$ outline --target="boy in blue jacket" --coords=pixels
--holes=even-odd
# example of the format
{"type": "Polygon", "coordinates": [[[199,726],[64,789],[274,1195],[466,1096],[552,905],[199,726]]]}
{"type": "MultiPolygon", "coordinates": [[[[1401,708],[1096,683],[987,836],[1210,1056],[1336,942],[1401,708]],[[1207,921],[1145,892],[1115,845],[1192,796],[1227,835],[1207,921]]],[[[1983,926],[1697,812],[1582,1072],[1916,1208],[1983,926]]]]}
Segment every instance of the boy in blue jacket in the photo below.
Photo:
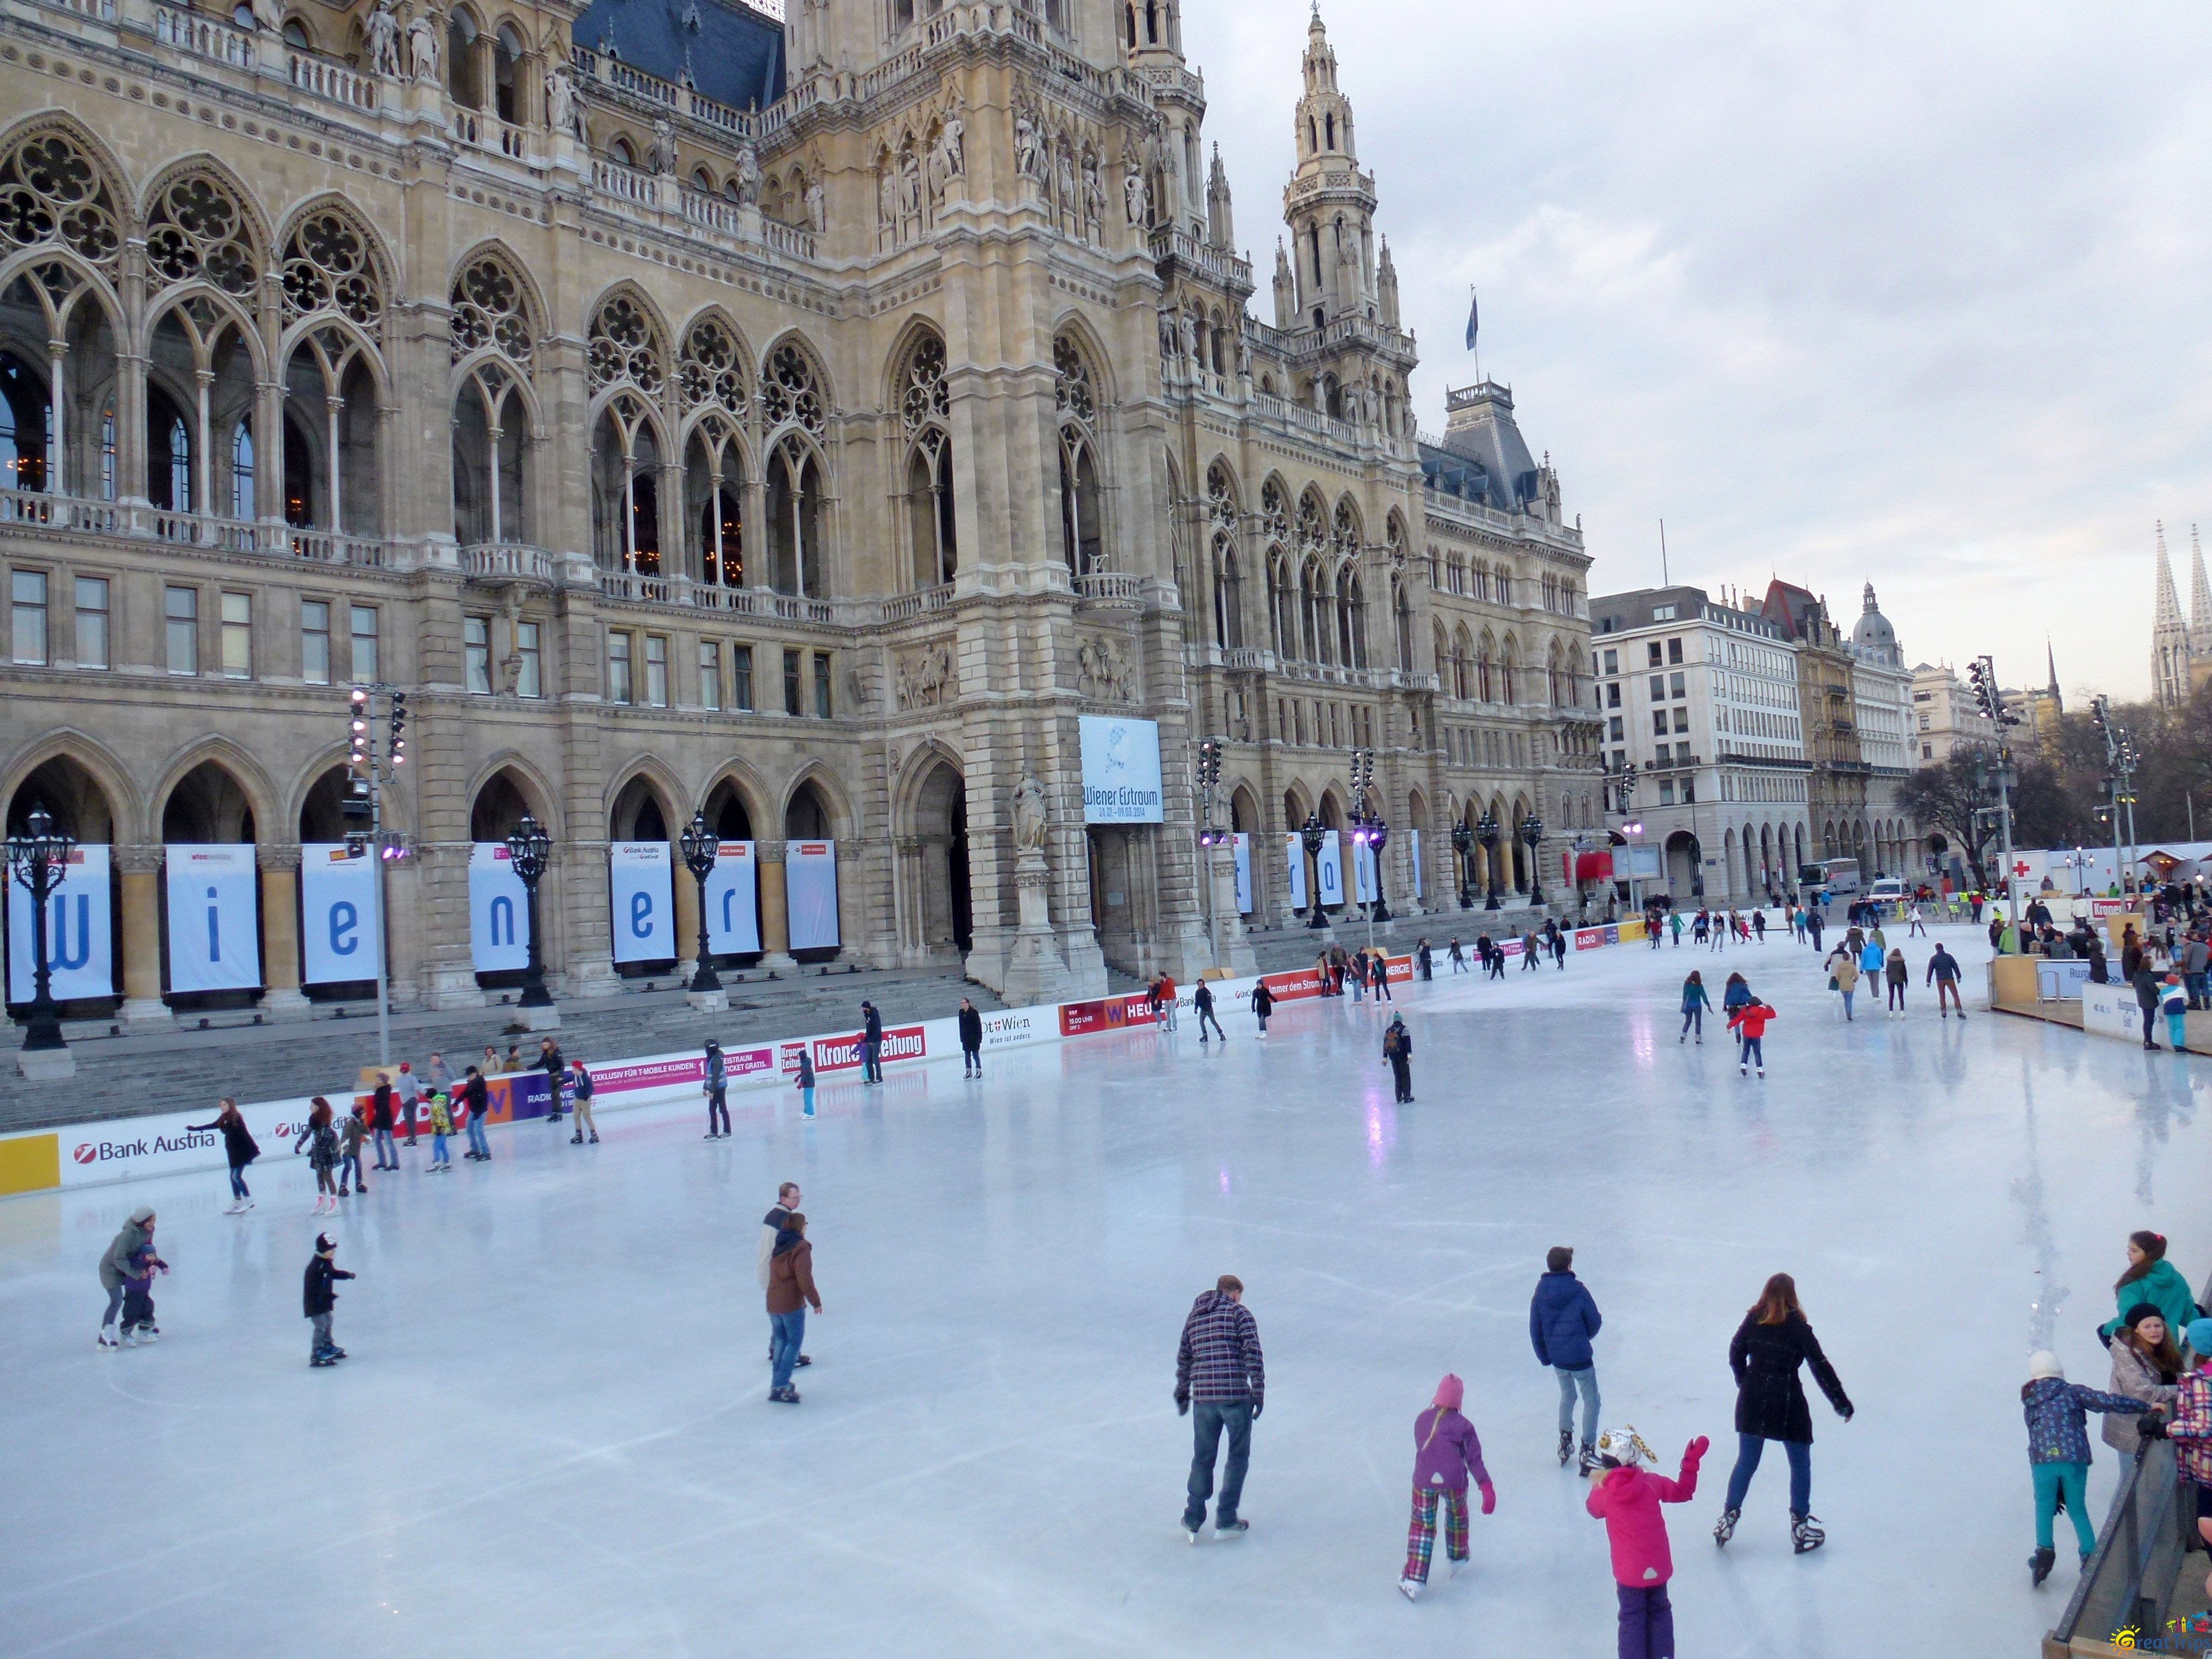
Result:
{"type": "Polygon", "coordinates": [[[1595,1446],[1601,1402],[1590,1340],[1601,1328],[1602,1319],[1589,1291],[1571,1270],[1572,1248],[1554,1246],[1547,1252],[1546,1273],[1540,1279],[1530,1305],[1530,1337],[1539,1362],[1555,1370],[1560,1389],[1558,1455],[1562,1467],[1574,1453],[1574,1407],[1578,1392],[1583,1407],[1578,1472],[1586,1476],[1595,1465],[1595,1446]]]}

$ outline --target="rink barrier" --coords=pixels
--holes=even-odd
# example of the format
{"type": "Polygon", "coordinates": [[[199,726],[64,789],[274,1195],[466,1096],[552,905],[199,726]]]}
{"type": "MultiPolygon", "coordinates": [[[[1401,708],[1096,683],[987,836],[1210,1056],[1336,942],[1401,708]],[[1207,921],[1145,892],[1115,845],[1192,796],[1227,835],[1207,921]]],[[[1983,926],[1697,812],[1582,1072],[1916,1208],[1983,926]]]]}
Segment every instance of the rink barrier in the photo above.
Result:
{"type": "MultiPolygon", "coordinates": [[[[213,1120],[213,1105],[203,1110],[100,1121],[0,1137],[0,1196],[222,1170],[228,1164],[221,1132],[191,1125],[213,1120]]],[[[984,1012],[982,1051],[988,1053],[1109,1034],[1156,1023],[1143,993],[984,1012]]],[[[810,1051],[818,1083],[834,1082],[861,1070],[860,1035],[850,1029],[724,1049],[727,1091],[795,1087],[800,1054],[810,1051]]],[[[594,1079],[593,1112],[699,1101],[706,1064],[697,1049],[596,1064],[585,1054],[594,1079]]],[[[960,1051],[957,1016],[884,1027],[882,1063],[887,1070],[955,1058],[960,1051]]],[[[261,1151],[255,1170],[292,1157],[306,1128],[313,1096],[240,1106],[261,1151]]],[[[1278,1004],[1319,997],[1318,969],[1310,966],[1268,975],[1208,981],[1219,1019],[1250,1015],[1251,990],[1263,979],[1278,1004]]],[[[545,1073],[526,1070],[488,1077],[487,1128],[546,1117],[552,1097],[545,1073]]],[[[1576,952],[1643,939],[1643,923],[1632,921],[1571,931],[1569,941],[1576,952]]],[[[1411,983],[1415,968],[1410,954],[1385,957],[1392,985],[1411,983]]],[[[1177,987],[1178,1018],[1194,1018],[1194,987],[1177,987]]],[[[466,1112],[457,1105],[453,1115],[456,1136],[465,1129],[466,1112]]],[[[348,1103],[348,1090],[326,1091],[334,1107],[348,1103]]],[[[1518,938],[1500,945],[1509,957],[1522,953],[1518,938]]],[[[417,1133],[428,1133],[428,1110],[417,1110],[417,1133]]],[[[366,1104],[369,1093],[355,1089],[349,1103],[366,1104]]]]}

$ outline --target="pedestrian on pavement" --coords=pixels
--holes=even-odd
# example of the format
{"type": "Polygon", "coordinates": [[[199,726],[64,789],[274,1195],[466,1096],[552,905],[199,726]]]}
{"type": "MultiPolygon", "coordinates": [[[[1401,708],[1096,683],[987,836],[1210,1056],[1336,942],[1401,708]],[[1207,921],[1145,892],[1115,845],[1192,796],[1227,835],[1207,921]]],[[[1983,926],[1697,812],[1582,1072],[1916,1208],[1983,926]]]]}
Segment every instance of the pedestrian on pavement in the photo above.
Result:
{"type": "MultiPolygon", "coordinates": [[[[109,1297],[96,1344],[104,1352],[120,1346],[115,1331],[118,1312],[125,1299],[125,1278],[137,1271],[133,1260],[151,1249],[155,1224],[155,1211],[152,1206],[143,1204],[134,1208],[100,1258],[98,1268],[100,1282],[109,1297]]],[[[167,1264],[152,1257],[153,1265],[160,1271],[167,1272],[167,1264]]]]}
{"type": "Polygon", "coordinates": [[[702,1086],[707,1106],[708,1128],[703,1138],[710,1140],[728,1136],[731,1132],[726,1102],[726,1062],[718,1040],[711,1037],[705,1043],[702,1086]]]}
{"type": "Polygon", "coordinates": [[[541,1037],[538,1064],[546,1076],[549,1090],[549,1121],[556,1126],[562,1119],[562,1087],[564,1064],[560,1048],[551,1036],[541,1037]]]}
{"type": "Polygon", "coordinates": [[[484,1047],[481,1067],[483,1073],[488,1077],[500,1073],[502,1069],[502,1062],[495,1045],[488,1044],[484,1047]]]}
{"type": "Polygon", "coordinates": [[[2212,945],[2209,945],[2202,927],[2194,928],[2187,934],[2183,947],[2182,965],[2189,991],[2189,1008],[2200,1010],[2212,1005],[2212,1000],[2208,1000],[2208,969],[2212,969],[2212,945]]]}
{"type": "Polygon", "coordinates": [[[295,1140],[295,1155],[307,1151],[316,1179],[318,1195],[313,1213],[337,1212],[337,1184],[334,1173],[340,1160],[339,1142],[332,1125],[333,1109],[326,1098],[319,1096],[313,1097],[306,1130],[295,1140]]]}
{"type": "Polygon", "coordinates": [[[586,1144],[599,1145],[592,1109],[592,1101],[596,1090],[595,1079],[583,1060],[574,1061],[571,1075],[571,1093],[575,1126],[570,1144],[586,1144]]]}
{"type": "Polygon", "coordinates": [[[1178,1349],[1175,1398],[1179,1414],[1189,1414],[1194,1407],[1193,1453],[1182,1526],[1188,1541],[1195,1546],[1205,1522],[1207,1500],[1213,1496],[1215,1462],[1224,1431],[1229,1446],[1214,1516],[1216,1540],[1233,1540],[1249,1530],[1238,1511],[1249,1462],[1251,1429],[1265,1404],[1263,1359],[1255,1318],[1242,1304],[1243,1283],[1234,1274],[1222,1274],[1215,1289],[1197,1297],[1188,1315],[1178,1349]]]}
{"type": "Polygon", "coordinates": [[[963,1058],[963,1077],[981,1077],[981,1051],[983,1032],[981,1018],[969,998],[963,996],[960,1002],[957,1020],[959,1039],[963,1058]]]}
{"type": "Polygon", "coordinates": [[[476,1161],[489,1161],[490,1156],[484,1130],[484,1120],[489,1109],[489,1087],[487,1080],[477,1066],[468,1066],[461,1087],[461,1097],[466,1110],[466,1132],[471,1149],[465,1156],[476,1161]]]}
{"type": "Polygon", "coordinates": [[[335,1280],[356,1279],[356,1273],[335,1268],[336,1243],[325,1233],[319,1233],[303,1278],[303,1311],[312,1326],[310,1363],[313,1367],[326,1367],[347,1357],[344,1350],[337,1346],[331,1333],[336,1295],[335,1280]]]}
{"type": "Polygon", "coordinates": [[[863,1066],[863,1083],[880,1085],[882,1081],[880,1058],[883,1038],[883,1025],[880,1014],[871,1000],[864,1000],[860,1006],[865,1018],[861,1039],[863,1066]]]}
{"type": "Polygon", "coordinates": [[[794,1210],[787,1214],[779,1231],[770,1255],[766,1305],[776,1336],[769,1401],[797,1406],[801,1399],[791,1382],[793,1369],[799,1362],[808,1305],[818,1315],[823,1310],[811,1269],[811,1246],[805,1239],[806,1217],[794,1210]]]}
{"type": "Polygon", "coordinates": [[[234,1097],[222,1097],[216,1118],[205,1125],[186,1127],[193,1133],[219,1129],[223,1136],[233,1202],[223,1212],[228,1214],[240,1214],[254,1207],[245,1177],[245,1169],[259,1156],[259,1149],[240,1115],[234,1097]]]}
{"type": "Polygon", "coordinates": [[[365,1194],[367,1189],[361,1161],[361,1151],[368,1136],[364,1109],[357,1105],[337,1120],[341,1154],[338,1191],[341,1197],[348,1195],[349,1188],[365,1194]]]}
{"type": "Polygon", "coordinates": [[[1250,999],[1250,1005],[1256,1018],[1259,1037],[1264,1039],[1267,1033],[1267,1024],[1275,1000],[1265,981],[1263,977],[1255,981],[1250,999]]]}
{"type": "Polygon", "coordinates": [[[1937,988],[1939,1008],[1944,1019],[1950,1017],[1950,1009],[1955,1007],[1961,1021],[1966,1018],[1960,995],[1960,969],[1956,958],[1951,956],[1946,945],[1938,941],[1929,963],[1924,982],[1933,982],[1937,988]]]}
{"type": "Polygon", "coordinates": [[[500,1069],[508,1073],[516,1073],[524,1070],[519,1038],[511,1040],[506,1054],[500,1064],[500,1069]]]}
{"type": "Polygon", "coordinates": [[[803,1116],[811,1119],[816,1116],[816,1073],[811,1053],[811,1044],[802,1043],[799,1047],[795,1085],[801,1095],[803,1116]]]}
{"type": "Polygon", "coordinates": [[[1449,1373],[1442,1379],[1429,1407],[1417,1416],[1413,1431],[1416,1449],[1407,1553],[1399,1587],[1411,1601],[1426,1584],[1440,1517],[1445,1535],[1447,1558],[1454,1575],[1468,1559],[1467,1492],[1470,1480],[1480,1490],[1482,1514],[1494,1514],[1497,1495],[1483,1462],[1480,1441],[1471,1423],[1462,1413],[1465,1389],[1461,1378],[1449,1373]]]}
{"type": "Polygon", "coordinates": [[[2136,1432],[2159,1436],[2163,1424],[2149,1401],[2067,1382],[2057,1355],[2040,1350],[2029,1358],[2029,1378],[2020,1392],[2029,1437],[2029,1453],[2035,1500],[2036,1544],[2029,1562],[2033,1586],[2040,1586],[2055,1565],[2054,1522],[2061,1500],[2071,1516],[2081,1563],[2085,1569],[2096,1547],[2096,1528],[2088,1513],[2087,1475],[2093,1456],[2086,1431],[2086,1412],[2108,1413],[2107,1429],[2116,1418],[2135,1419],[2136,1432]]]}
{"type": "Polygon", "coordinates": [[[1887,1009],[1891,1018],[1903,1018],[1905,1011],[1905,997],[1909,981],[1909,970],[1901,948],[1893,948],[1889,952],[1885,969],[1887,989],[1887,1009]]]}
{"type": "Polygon", "coordinates": [[[1206,981],[1201,979],[1196,985],[1194,994],[1194,1006],[1200,1020],[1201,1045],[1208,1042],[1207,1027],[1210,1022],[1214,1034],[1221,1036],[1225,1043],[1225,1034],[1218,1018],[1214,997],[1206,981]]]}
{"type": "MultiPolygon", "coordinates": [[[[373,1136],[376,1157],[375,1167],[381,1170],[396,1170],[399,1168],[392,1132],[396,1118],[396,1096],[390,1073],[380,1072],[370,1097],[368,1122],[373,1136]]],[[[295,1154],[300,1146],[295,1143],[295,1154]]]]}
{"type": "Polygon", "coordinates": [[[1410,1075],[1410,1058],[1413,1047],[1409,1032],[1405,1026],[1401,1014],[1395,1014],[1383,1036],[1382,1053],[1393,1073],[1395,1101],[1399,1103],[1413,1103],[1410,1075]]]}
{"type": "Polygon", "coordinates": [[[1547,1251],[1547,1266],[1532,1297],[1529,1317],[1530,1339],[1539,1362],[1554,1370],[1559,1391],[1557,1455],[1563,1468],[1574,1455],[1575,1406],[1578,1395],[1581,1401],[1582,1426],[1578,1472],[1587,1476],[1593,1467],[1601,1400],[1591,1340],[1601,1328],[1602,1318],[1589,1292],[1572,1271],[1573,1248],[1555,1245],[1547,1251]]]}
{"type": "Polygon", "coordinates": [[[1714,1532],[1717,1546],[1729,1543],[1766,1441],[1783,1442],[1790,1466],[1793,1549],[1801,1554],[1821,1547],[1826,1535],[1809,1510],[1812,1420],[1798,1370],[1808,1364],[1832,1407],[1846,1424],[1855,1410],[1805,1317],[1790,1274],[1776,1273],[1766,1283],[1759,1299],[1747,1313],[1729,1346],[1729,1363],[1738,1389],[1735,1425],[1739,1438],[1739,1454],[1729,1483],[1724,1512],[1714,1532]]]}
{"type": "Polygon", "coordinates": [[[1703,984],[1700,970],[1692,970],[1683,983],[1681,994],[1682,1027],[1677,1043],[1686,1042],[1694,1026],[1698,1046],[1702,1045],[1702,1014],[1711,1006],[1710,997],[1703,984]]]}
{"type": "Polygon", "coordinates": [[[1699,1468],[1711,1443],[1702,1435],[1687,1443],[1675,1480],[1646,1473],[1640,1466],[1657,1459],[1632,1426],[1624,1425],[1601,1437],[1599,1462],[1606,1474],[1592,1484],[1584,1501],[1587,1512],[1606,1524],[1618,1599],[1618,1659],[1673,1659],[1675,1653],[1673,1611],[1668,1586],[1672,1576],[1672,1562],[1662,1504],[1689,1502],[1695,1495],[1699,1468]]]}
{"type": "Polygon", "coordinates": [[[400,1127],[410,1148],[416,1146],[416,1114],[421,1097],[420,1084],[412,1073],[410,1062],[401,1061],[394,1085],[398,1109],[400,1127]]]}

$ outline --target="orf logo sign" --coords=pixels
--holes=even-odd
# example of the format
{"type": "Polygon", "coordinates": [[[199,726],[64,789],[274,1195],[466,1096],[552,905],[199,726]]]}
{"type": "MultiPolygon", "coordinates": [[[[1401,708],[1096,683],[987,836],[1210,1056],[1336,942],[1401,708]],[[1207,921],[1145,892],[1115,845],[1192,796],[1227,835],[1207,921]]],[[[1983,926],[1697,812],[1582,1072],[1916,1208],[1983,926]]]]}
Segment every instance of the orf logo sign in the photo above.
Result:
{"type": "Polygon", "coordinates": [[[80,1164],[91,1164],[96,1161],[98,1154],[97,1146],[89,1142],[76,1146],[73,1152],[74,1161],[80,1164]]]}

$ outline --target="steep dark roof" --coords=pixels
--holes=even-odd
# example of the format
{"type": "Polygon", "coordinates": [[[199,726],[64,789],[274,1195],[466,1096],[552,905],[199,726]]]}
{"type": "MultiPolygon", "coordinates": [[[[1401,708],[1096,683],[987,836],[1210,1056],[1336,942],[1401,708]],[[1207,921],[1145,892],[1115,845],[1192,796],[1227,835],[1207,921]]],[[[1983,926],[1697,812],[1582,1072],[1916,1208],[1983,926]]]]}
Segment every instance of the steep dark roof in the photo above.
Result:
{"type": "Polygon", "coordinates": [[[1424,473],[1437,488],[1502,511],[1522,511],[1536,494],[1536,467],[1514,419],[1511,394],[1506,387],[1486,381],[1473,387],[1447,391],[1447,425],[1441,446],[1420,445],[1424,473]]]}
{"type": "Polygon", "coordinates": [[[783,94],[785,74],[782,26],[776,21],[732,0],[592,0],[572,25],[572,39],[586,49],[610,53],[634,68],[680,84],[689,81],[702,95],[738,109],[770,105],[783,94]]]}

